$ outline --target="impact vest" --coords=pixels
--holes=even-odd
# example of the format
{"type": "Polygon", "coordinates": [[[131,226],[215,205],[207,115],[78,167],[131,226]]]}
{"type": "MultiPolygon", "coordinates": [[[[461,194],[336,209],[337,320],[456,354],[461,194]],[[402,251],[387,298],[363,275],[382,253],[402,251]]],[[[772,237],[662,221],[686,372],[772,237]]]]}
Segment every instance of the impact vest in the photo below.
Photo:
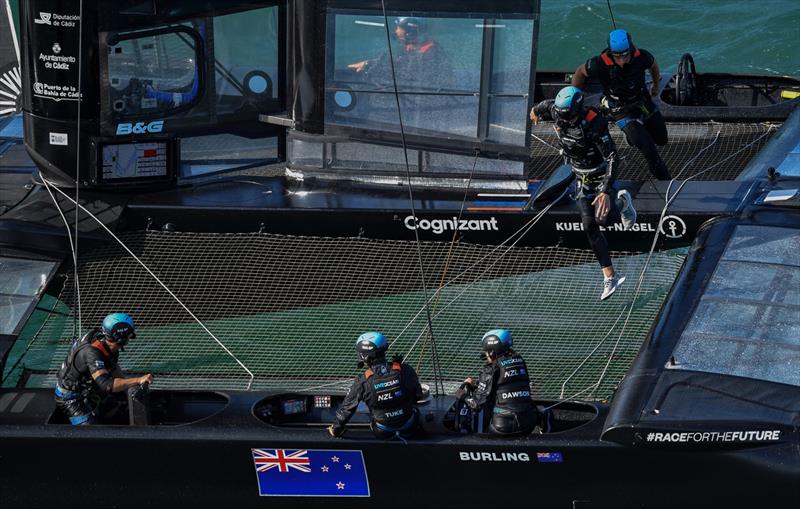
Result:
{"type": "Polygon", "coordinates": [[[63,363],[57,375],[58,385],[64,389],[70,391],[79,392],[90,386],[92,381],[90,373],[81,373],[75,363],[77,356],[89,348],[97,349],[101,354],[108,370],[111,371],[115,364],[115,360],[112,355],[105,346],[99,339],[103,334],[98,330],[94,329],[87,333],[80,339],[74,342],[68,355],[63,363]]]}
{"type": "Polygon", "coordinates": [[[381,424],[389,426],[399,426],[403,424],[412,416],[414,395],[403,387],[402,366],[400,362],[392,362],[394,363],[377,366],[375,371],[368,369],[364,374],[367,384],[367,391],[365,399],[375,421],[381,424]],[[385,370],[384,374],[378,373],[385,370]],[[383,370],[381,366],[388,368],[383,370]]]}
{"type": "Polygon", "coordinates": [[[496,360],[499,370],[495,396],[495,407],[513,412],[528,409],[533,407],[533,403],[531,398],[530,381],[526,364],[521,356],[516,354],[501,357],[496,360]]]}
{"type": "Polygon", "coordinates": [[[596,168],[604,163],[604,158],[597,146],[592,136],[592,131],[591,123],[597,116],[597,112],[590,108],[583,119],[575,126],[559,125],[557,122],[555,129],[560,141],[564,156],[571,165],[576,169],[591,169],[596,168]]]}
{"type": "Polygon", "coordinates": [[[607,72],[607,82],[602,83],[606,94],[617,100],[621,101],[626,104],[647,97],[644,73],[647,68],[637,59],[641,57],[641,51],[637,48],[634,52],[629,63],[622,67],[615,65],[613,59],[606,50],[600,56],[607,72]]]}

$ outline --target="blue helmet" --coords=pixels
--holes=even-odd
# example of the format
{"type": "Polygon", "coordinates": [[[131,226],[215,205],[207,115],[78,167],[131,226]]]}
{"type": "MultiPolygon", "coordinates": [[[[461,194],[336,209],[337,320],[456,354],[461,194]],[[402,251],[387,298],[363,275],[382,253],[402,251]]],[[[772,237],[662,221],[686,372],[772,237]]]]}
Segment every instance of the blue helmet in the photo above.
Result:
{"type": "Polygon", "coordinates": [[[484,351],[496,355],[505,352],[510,349],[513,344],[513,339],[511,333],[506,329],[494,329],[487,332],[483,337],[481,341],[481,346],[484,351]]]}
{"type": "Polygon", "coordinates": [[[367,332],[358,337],[356,344],[356,350],[359,355],[360,359],[364,361],[384,357],[388,347],[388,342],[383,334],[379,332],[367,332]]]}
{"type": "Polygon", "coordinates": [[[630,34],[626,31],[622,29],[616,29],[609,34],[608,42],[608,46],[612,54],[613,53],[624,53],[632,51],[633,46],[630,34]]]}
{"type": "Polygon", "coordinates": [[[559,91],[555,99],[554,106],[555,112],[560,119],[570,121],[576,119],[583,109],[584,97],[582,91],[576,87],[572,86],[568,86],[559,91]]]}
{"type": "Polygon", "coordinates": [[[112,313],[105,317],[102,323],[102,330],[108,340],[121,346],[125,346],[129,340],[136,338],[134,322],[130,315],[123,313],[112,313]]]}

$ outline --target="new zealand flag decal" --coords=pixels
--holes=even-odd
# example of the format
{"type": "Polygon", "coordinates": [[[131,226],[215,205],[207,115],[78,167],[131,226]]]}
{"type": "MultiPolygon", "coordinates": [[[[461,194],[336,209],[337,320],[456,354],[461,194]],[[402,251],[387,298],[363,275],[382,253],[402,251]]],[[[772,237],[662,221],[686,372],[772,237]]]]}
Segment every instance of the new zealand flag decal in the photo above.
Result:
{"type": "Polygon", "coordinates": [[[251,449],[258,480],[260,496],[276,496],[369,497],[370,493],[365,463],[361,451],[347,450],[307,450],[285,449],[251,449]]]}

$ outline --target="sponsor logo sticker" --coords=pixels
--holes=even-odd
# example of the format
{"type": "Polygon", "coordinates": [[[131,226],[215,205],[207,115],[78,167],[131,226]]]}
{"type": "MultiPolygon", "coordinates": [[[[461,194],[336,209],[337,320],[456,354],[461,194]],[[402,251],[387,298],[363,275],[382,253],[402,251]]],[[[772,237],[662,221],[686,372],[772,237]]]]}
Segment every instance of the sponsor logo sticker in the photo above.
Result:
{"type": "Polygon", "coordinates": [[[421,219],[412,215],[410,215],[404,218],[404,224],[408,230],[417,230],[430,231],[438,235],[448,231],[499,231],[499,228],[496,217],[492,217],[488,219],[460,219],[456,216],[445,219],[421,219]]]}
{"type": "Polygon", "coordinates": [[[68,133],[61,133],[49,132],[49,141],[50,145],[67,146],[68,144],[68,133]]]}

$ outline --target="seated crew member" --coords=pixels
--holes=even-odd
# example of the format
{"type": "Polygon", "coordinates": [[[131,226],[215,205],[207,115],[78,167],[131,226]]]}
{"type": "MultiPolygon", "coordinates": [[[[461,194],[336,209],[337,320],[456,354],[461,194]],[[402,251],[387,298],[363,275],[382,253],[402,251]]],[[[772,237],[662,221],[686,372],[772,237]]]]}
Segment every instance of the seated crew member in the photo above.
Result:
{"type": "Polygon", "coordinates": [[[606,121],[598,110],[584,107],[583,94],[578,88],[570,86],[562,89],[554,100],[543,100],[531,110],[530,118],[536,124],[541,119],[555,121],[555,130],[558,136],[565,162],[571,166],[577,181],[576,202],[581,214],[583,226],[590,244],[600,265],[604,278],[601,300],[609,298],[626,279],[616,274],[609,254],[607,242],[599,226],[606,226],[621,220],[626,231],[636,222],[636,213],[631,196],[626,190],[620,190],[612,200],[611,196],[618,165],[616,147],[609,133],[606,121]]]}
{"type": "Polygon", "coordinates": [[[422,389],[415,370],[398,358],[389,362],[385,359],[388,343],[384,335],[379,332],[367,332],[358,337],[356,347],[362,368],[365,364],[368,369],[357,377],[336,414],[336,421],[327,429],[332,436],[338,437],[344,434],[347,422],[351,419],[361,401],[365,402],[371,413],[371,428],[378,438],[406,438],[417,432],[420,426],[419,419],[414,403],[422,398],[422,389]]]}
{"type": "Polygon", "coordinates": [[[481,371],[476,383],[472,378],[467,378],[464,383],[464,402],[475,414],[484,409],[491,414],[489,429],[492,433],[503,435],[521,435],[531,433],[537,424],[538,413],[531,397],[530,381],[526,364],[522,357],[512,349],[513,341],[511,333],[505,329],[495,329],[487,332],[481,340],[481,346],[484,352],[486,364],[481,371]]]}
{"type": "Polygon", "coordinates": [[[610,33],[607,49],[578,67],[572,78],[572,85],[581,89],[587,78],[594,78],[602,84],[604,96],[603,103],[607,107],[618,126],[625,134],[629,144],[638,148],[647,161],[650,171],[655,178],[661,180],[670,180],[670,174],[655,145],[664,146],[669,139],[664,119],[651,97],[657,96],[659,91],[660,71],[654,56],[649,52],[633,45],[630,35],[624,30],[618,29],[610,33]],[[645,82],[645,73],[649,69],[653,82],[648,92],[645,82]]]}
{"type": "MultiPolygon", "coordinates": [[[[400,85],[407,84],[411,80],[430,87],[450,79],[449,65],[439,44],[433,40],[425,36],[424,24],[422,19],[414,17],[399,17],[394,19],[395,27],[394,35],[403,44],[400,52],[394,54],[394,69],[400,85]]],[[[363,60],[347,66],[358,73],[369,72],[377,68],[387,67],[384,71],[389,77],[388,61],[388,53],[384,53],[380,58],[363,60]]]]}
{"type": "Polygon", "coordinates": [[[122,313],[114,313],[105,317],[102,323],[102,330],[93,329],[73,344],[58,373],[55,394],[56,404],[65,414],[73,425],[86,425],[95,423],[111,394],[125,391],[129,388],[151,383],[154,379],[151,374],[130,378],[124,377],[118,364],[119,352],[123,350],[130,340],[136,337],[133,319],[129,315],[122,313]]]}

